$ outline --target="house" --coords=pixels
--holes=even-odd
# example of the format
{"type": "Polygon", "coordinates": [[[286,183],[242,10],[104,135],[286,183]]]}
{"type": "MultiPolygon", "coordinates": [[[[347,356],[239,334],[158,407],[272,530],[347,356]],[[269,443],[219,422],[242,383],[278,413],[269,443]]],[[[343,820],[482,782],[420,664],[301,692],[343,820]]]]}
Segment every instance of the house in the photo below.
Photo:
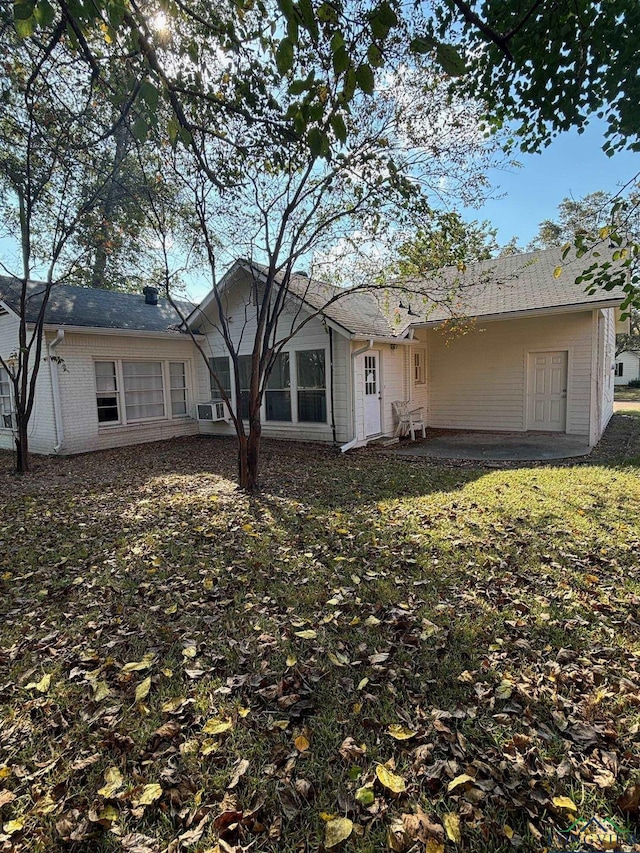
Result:
{"type": "MultiPolygon", "coordinates": [[[[561,262],[559,249],[483,261],[465,271],[449,270],[436,280],[415,283],[413,295],[393,289],[346,293],[297,273],[291,277],[287,303],[278,323],[278,339],[287,338],[265,390],[262,415],[265,436],[331,442],[347,450],[395,432],[392,402],[410,399],[430,427],[503,431],[549,431],[583,436],[592,445],[598,441],[613,411],[615,310],[625,298],[621,289],[587,294],[575,278],[588,261],[570,263],[559,278],[553,273],[561,262]]],[[[238,260],[221,280],[218,300],[212,292],[196,307],[184,303],[179,309],[199,341],[196,347],[177,314],[163,299],[64,286],[54,288],[45,321],[47,361],[42,367],[31,437],[34,452],[72,453],[190,434],[234,434],[219,390],[201,356],[206,354],[234,408],[244,409],[257,303],[263,291],[264,269],[255,263],[238,260]],[[219,326],[220,305],[239,351],[240,400],[236,400],[231,363],[219,326]]],[[[14,285],[0,279],[0,355],[6,358],[15,349],[18,319],[14,285]]],[[[0,372],[0,410],[11,408],[6,379],[0,372]]],[[[38,285],[30,291],[28,320],[36,316],[38,285]]],[[[11,430],[0,423],[0,446],[11,447],[11,430]]]]}
{"type": "Polygon", "coordinates": [[[621,353],[616,356],[615,367],[615,386],[627,386],[631,380],[640,380],[640,351],[632,350],[621,353]]]}

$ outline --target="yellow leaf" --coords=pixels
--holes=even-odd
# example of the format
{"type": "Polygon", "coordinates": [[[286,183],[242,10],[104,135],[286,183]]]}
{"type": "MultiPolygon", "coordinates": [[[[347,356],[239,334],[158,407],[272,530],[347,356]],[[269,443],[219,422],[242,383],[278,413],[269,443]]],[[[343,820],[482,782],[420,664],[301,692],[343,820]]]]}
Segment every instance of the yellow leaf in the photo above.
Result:
{"type": "Polygon", "coordinates": [[[290,723],[290,720],[277,720],[272,723],[272,727],[283,731],[287,729],[290,723]]]}
{"type": "Polygon", "coordinates": [[[375,799],[373,785],[369,784],[361,787],[355,792],[355,798],[358,803],[364,807],[372,805],[375,799]]]}
{"type": "Polygon", "coordinates": [[[252,532],[253,528],[251,524],[247,523],[247,524],[242,525],[242,529],[246,532],[252,532]]]}
{"type": "Polygon", "coordinates": [[[192,659],[196,657],[197,651],[196,646],[188,646],[182,650],[182,655],[187,658],[192,659]]]}
{"type": "Polygon", "coordinates": [[[200,752],[204,757],[216,751],[220,746],[220,742],[216,740],[208,739],[203,742],[200,752]]]}
{"type": "Polygon", "coordinates": [[[329,652],[328,655],[330,662],[336,666],[340,667],[344,667],[346,665],[342,662],[341,662],[333,652],[329,652]]]}
{"type": "Polygon", "coordinates": [[[473,782],[474,778],[467,774],[461,774],[453,779],[447,786],[447,791],[448,793],[452,792],[456,788],[469,782],[473,782]]]}
{"type": "Polygon", "coordinates": [[[177,602],[173,604],[164,609],[164,613],[167,615],[172,615],[176,613],[178,608],[177,602]]]}
{"type": "Polygon", "coordinates": [[[326,822],[325,833],[325,840],[324,845],[327,850],[337,846],[347,839],[351,834],[353,830],[353,822],[349,819],[345,817],[339,817],[326,822]]]}
{"type": "Polygon", "coordinates": [[[289,667],[293,667],[297,663],[297,659],[294,655],[289,655],[286,660],[286,666],[289,667]]]}
{"type": "Polygon", "coordinates": [[[448,813],[443,816],[443,822],[445,829],[448,838],[455,843],[461,843],[460,819],[458,814],[452,813],[448,813]]]}
{"type": "Polygon", "coordinates": [[[25,822],[25,818],[20,818],[9,821],[2,826],[3,830],[7,835],[11,835],[18,832],[22,830],[25,822]]]}
{"type": "Polygon", "coordinates": [[[57,803],[54,801],[49,793],[48,793],[41,797],[38,801],[36,805],[35,810],[37,813],[42,815],[49,814],[55,810],[57,803]]]}
{"type": "Polygon", "coordinates": [[[45,674],[39,682],[31,682],[26,685],[24,689],[34,689],[42,693],[46,693],[50,687],[51,681],[51,674],[45,674]]]}
{"type": "Polygon", "coordinates": [[[554,269],[553,276],[553,277],[557,279],[561,276],[562,272],[562,266],[558,266],[554,269]]]}
{"type": "Polygon", "coordinates": [[[369,678],[365,677],[361,679],[357,687],[357,690],[360,691],[369,683],[369,678]]]}
{"type": "Polygon", "coordinates": [[[152,664],[153,658],[153,654],[145,654],[141,661],[136,661],[125,664],[121,670],[126,673],[137,671],[142,671],[149,668],[152,664]]]}
{"type": "Polygon", "coordinates": [[[105,784],[97,793],[106,798],[112,797],[123,785],[123,778],[118,768],[116,767],[110,767],[105,771],[104,776],[105,784]]]}
{"type": "Polygon", "coordinates": [[[165,677],[170,678],[173,676],[173,670],[169,668],[162,668],[160,671],[165,677]]]}
{"type": "Polygon", "coordinates": [[[4,766],[0,766],[0,780],[7,778],[11,775],[12,771],[12,769],[5,765],[4,766]]]}
{"type": "Polygon", "coordinates": [[[377,765],[376,770],[376,775],[381,784],[392,793],[399,794],[406,790],[406,784],[404,779],[400,776],[392,772],[383,765],[377,765]]]}
{"type": "Polygon", "coordinates": [[[214,583],[212,578],[205,578],[203,581],[203,588],[207,591],[212,591],[214,587],[214,583]]]}
{"type": "Polygon", "coordinates": [[[440,843],[435,838],[431,837],[427,839],[425,849],[425,853],[444,853],[444,844],[440,843]]]}
{"type": "Polygon", "coordinates": [[[374,627],[378,626],[382,621],[375,616],[371,615],[366,618],[363,624],[370,627],[374,627]]]}
{"type": "Polygon", "coordinates": [[[250,712],[250,708],[244,708],[242,707],[238,709],[238,714],[242,719],[246,718],[249,714],[250,712]]]}
{"type": "Polygon", "coordinates": [[[317,631],[310,629],[300,631],[296,632],[295,631],[295,635],[303,639],[315,639],[317,636],[317,631]]]}
{"type": "Polygon", "coordinates": [[[186,701],[184,697],[178,697],[171,699],[164,702],[161,708],[162,712],[167,713],[172,713],[180,709],[180,708],[184,703],[186,701]]]}
{"type": "Polygon", "coordinates": [[[496,690],[496,694],[497,698],[506,700],[511,697],[513,690],[513,682],[509,679],[503,679],[496,690]]]}
{"type": "Polygon", "coordinates": [[[156,783],[150,783],[145,786],[139,798],[136,803],[137,806],[143,806],[150,805],[161,797],[163,793],[162,787],[156,783]]]}
{"type": "Polygon", "coordinates": [[[136,703],[140,702],[146,698],[150,691],[151,683],[151,676],[147,676],[137,687],[135,693],[135,699],[136,703]]]}
{"type": "Polygon", "coordinates": [[[104,821],[113,822],[119,819],[119,813],[118,809],[111,805],[106,805],[97,813],[98,821],[100,822],[104,821]]]}
{"type": "Polygon", "coordinates": [[[506,837],[510,840],[512,839],[514,835],[514,831],[509,825],[505,824],[503,827],[503,831],[506,837]]]}
{"type": "Polygon", "coordinates": [[[232,722],[228,720],[224,720],[217,718],[213,718],[206,722],[202,730],[206,734],[218,735],[224,733],[232,728],[232,722]]]}
{"type": "Polygon", "coordinates": [[[93,688],[94,692],[93,697],[94,701],[99,702],[106,698],[110,693],[110,689],[106,681],[102,681],[93,683],[93,688]]]}
{"type": "Polygon", "coordinates": [[[296,748],[299,752],[303,752],[309,749],[310,743],[304,735],[299,735],[301,736],[296,737],[294,741],[296,748]]]}
{"type": "Polygon", "coordinates": [[[569,797],[560,796],[558,797],[554,797],[552,801],[555,806],[561,809],[565,809],[576,812],[578,811],[577,807],[573,801],[569,797]]]}
{"type": "Polygon", "coordinates": [[[390,724],[388,727],[388,732],[394,739],[402,741],[407,740],[415,736],[416,732],[400,724],[390,724]]]}

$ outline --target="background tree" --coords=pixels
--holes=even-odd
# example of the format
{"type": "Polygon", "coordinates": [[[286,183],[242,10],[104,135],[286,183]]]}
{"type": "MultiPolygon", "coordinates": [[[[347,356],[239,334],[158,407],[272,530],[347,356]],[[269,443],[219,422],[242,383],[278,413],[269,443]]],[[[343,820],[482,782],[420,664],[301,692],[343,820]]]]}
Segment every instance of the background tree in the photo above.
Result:
{"type": "Polygon", "coordinates": [[[466,222],[455,212],[438,213],[409,240],[401,243],[398,251],[397,270],[403,276],[420,276],[447,266],[456,266],[463,269],[467,264],[477,261],[489,259],[498,249],[496,238],[497,230],[491,227],[487,221],[480,222],[476,221],[466,222]]]}

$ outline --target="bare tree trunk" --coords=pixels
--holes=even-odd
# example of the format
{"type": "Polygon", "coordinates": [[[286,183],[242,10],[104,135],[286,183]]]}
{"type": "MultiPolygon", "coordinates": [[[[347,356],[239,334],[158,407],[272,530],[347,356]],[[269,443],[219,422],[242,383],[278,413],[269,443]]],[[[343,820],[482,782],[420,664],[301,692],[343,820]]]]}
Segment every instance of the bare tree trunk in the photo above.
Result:
{"type": "Polygon", "coordinates": [[[91,281],[91,288],[104,288],[105,284],[108,255],[108,247],[113,234],[114,224],[114,214],[117,204],[118,196],[122,194],[122,190],[119,186],[122,172],[122,165],[126,152],[126,139],[127,129],[124,122],[117,126],[115,133],[116,141],[116,150],[112,172],[109,178],[106,197],[102,205],[101,214],[102,220],[96,240],[96,249],[91,281]]]}
{"type": "Polygon", "coordinates": [[[19,473],[27,473],[30,468],[30,462],[28,446],[27,424],[24,418],[19,416],[18,419],[16,439],[16,471],[19,473]]]}
{"type": "Polygon", "coordinates": [[[259,469],[261,438],[261,425],[259,417],[250,420],[249,435],[238,436],[238,474],[239,484],[242,490],[250,494],[254,493],[258,490],[259,480],[259,469]]]}

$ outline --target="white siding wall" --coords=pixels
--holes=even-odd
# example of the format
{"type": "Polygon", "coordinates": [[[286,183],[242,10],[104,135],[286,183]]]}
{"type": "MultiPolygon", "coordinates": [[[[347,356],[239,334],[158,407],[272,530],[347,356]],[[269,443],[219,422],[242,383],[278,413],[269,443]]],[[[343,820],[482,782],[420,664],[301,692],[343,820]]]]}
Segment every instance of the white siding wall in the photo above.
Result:
{"type": "MultiPolygon", "coordinates": [[[[52,452],[56,439],[53,415],[53,403],[50,374],[50,364],[47,358],[46,347],[43,347],[43,359],[40,365],[36,387],[35,402],[28,430],[30,451],[37,453],[48,453],[52,452]]],[[[19,320],[14,316],[12,314],[0,316],[0,354],[4,357],[10,356],[18,348],[18,338],[19,320]]],[[[0,449],[14,449],[14,439],[11,431],[0,428],[0,449]]]]}
{"type": "Polygon", "coordinates": [[[600,436],[613,415],[614,391],[615,343],[616,328],[615,309],[611,308],[602,310],[603,318],[604,341],[602,357],[602,415],[600,427],[600,436]]]}
{"type": "Polygon", "coordinates": [[[632,352],[625,352],[616,357],[615,362],[623,364],[623,377],[615,376],[615,386],[623,385],[627,385],[629,381],[640,378],[640,357],[632,352]]]}
{"type": "Polygon", "coordinates": [[[64,445],[61,453],[67,454],[135,444],[197,433],[197,422],[191,418],[176,418],[123,426],[98,426],[94,361],[122,359],[164,359],[186,362],[186,374],[188,390],[188,411],[193,413],[195,380],[194,362],[197,354],[191,340],[186,337],[157,339],[122,335],[80,334],[68,332],[56,351],[65,363],[59,369],[60,388],[64,429],[64,445]]]}
{"type": "Polygon", "coordinates": [[[589,436],[592,358],[592,312],[577,312],[535,318],[478,323],[474,329],[459,337],[448,338],[437,330],[428,330],[428,386],[429,400],[428,425],[441,428],[517,431],[526,430],[527,353],[542,350],[568,350],[567,433],[589,436]]]}
{"type": "MultiPolygon", "coordinates": [[[[314,318],[307,323],[284,348],[285,352],[293,353],[300,350],[324,349],[325,353],[327,392],[327,424],[305,423],[269,422],[266,418],[263,404],[263,433],[266,437],[333,442],[330,385],[330,344],[328,330],[319,318],[314,318]]],[[[335,330],[333,334],[334,398],[334,414],[337,440],[341,444],[350,438],[349,341],[335,330]]],[[[255,307],[243,303],[237,286],[235,299],[230,296],[226,308],[235,344],[239,346],[239,355],[250,355],[256,332],[255,307]]],[[[198,403],[210,400],[210,374],[199,353],[197,371],[198,403]]],[[[221,333],[211,329],[207,334],[206,350],[209,356],[223,356],[228,354],[221,333]]],[[[299,323],[303,316],[290,311],[284,311],[280,319],[277,338],[286,337],[291,328],[299,323]]],[[[200,422],[199,426],[202,433],[215,434],[234,434],[233,424],[200,422]]]]}

